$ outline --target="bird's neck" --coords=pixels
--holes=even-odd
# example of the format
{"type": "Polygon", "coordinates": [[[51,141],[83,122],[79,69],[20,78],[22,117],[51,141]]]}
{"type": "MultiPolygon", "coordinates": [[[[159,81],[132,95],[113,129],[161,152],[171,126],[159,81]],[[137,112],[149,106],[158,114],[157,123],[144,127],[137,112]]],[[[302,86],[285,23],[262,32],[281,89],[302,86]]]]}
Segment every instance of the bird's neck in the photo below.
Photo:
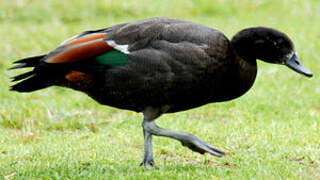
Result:
{"type": "Polygon", "coordinates": [[[230,89],[231,90],[233,95],[232,99],[238,97],[242,96],[244,94],[253,86],[257,73],[257,61],[254,59],[245,59],[239,56],[235,50],[236,49],[233,49],[234,59],[234,67],[231,74],[233,74],[231,79],[232,83],[230,89]]]}
{"type": "Polygon", "coordinates": [[[231,43],[232,48],[234,52],[234,57],[236,68],[235,74],[236,78],[235,88],[239,91],[238,94],[241,95],[248,91],[252,86],[255,80],[257,72],[257,64],[256,59],[263,55],[264,50],[260,43],[264,43],[264,37],[257,32],[258,28],[250,28],[243,30],[238,33],[232,38],[231,43]]]}
{"type": "Polygon", "coordinates": [[[235,56],[235,62],[237,65],[237,69],[238,81],[240,82],[239,87],[241,87],[242,91],[246,91],[249,89],[250,89],[254,82],[257,74],[257,64],[256,60],[252,60],[248,61],[244,59],[239,56],[235,56]]]}
{"type": "MultiPolygon", "coordinates": [[[[252,86],[254,83],[257,73],[257,65],[256,61],[248,62],[240,57],[234,51],[234,54],[232,64],[228,70],[224,78],[219,87],[213,86],[215,89],[211,92],[215,92],[212,98],[213,98],[215,102],[220,102],[234,99],[239,97],[246,93],[252,86]]],[[[215,85],[216,81],[214,81],[215,85]]]]}

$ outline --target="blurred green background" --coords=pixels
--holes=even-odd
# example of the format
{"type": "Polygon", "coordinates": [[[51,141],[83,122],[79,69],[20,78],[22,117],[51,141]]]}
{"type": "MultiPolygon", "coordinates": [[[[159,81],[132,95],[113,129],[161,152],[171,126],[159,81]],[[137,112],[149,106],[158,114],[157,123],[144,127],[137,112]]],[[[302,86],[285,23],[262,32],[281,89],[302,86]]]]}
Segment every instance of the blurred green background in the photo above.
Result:
{"type": "Polygon", "coordinates": [[[70,0],[66,1],[42,0],[0,0],[0,178],[15,179],[216,179],[224,178],[235,179],[320,179],[320,173],[319,131],[320,107],[319,66],[320,44],[320,0],[164,0],[160,1],[150,0],[98,0],[88,1],[70,0]],[[188,149],[181,146],[179,142],[164,138],[154,138],[154,148],[156,168],[150,171],[138,166],[143,154],[143,136],[141,126],[142,115],[132,112],[99,105],[84,94],[68,89],[55,87],[27,94],[9,92],[10,78],[19,72],[6,71],[13,61],[24,57],[47,53],[64,40],[83,31],[156,16],[179,18],[188,20],[219,29],[231,39],[234,34],[244,28],[254,26],[266,26],[275,28],[288,34],[295,43],[298,54],[304,63],[314,74],[313,79],[308,79],[284,67],[259,62],[258,76],[254,86],[249,92],[240,98],[229,102],[208,105],[184,112],[162,116],[158,121],[161,126],[171,129],[191,132],[228,153],[224,158],[218,158],[208,155],[203,156],[192,152],[188,149]]]}

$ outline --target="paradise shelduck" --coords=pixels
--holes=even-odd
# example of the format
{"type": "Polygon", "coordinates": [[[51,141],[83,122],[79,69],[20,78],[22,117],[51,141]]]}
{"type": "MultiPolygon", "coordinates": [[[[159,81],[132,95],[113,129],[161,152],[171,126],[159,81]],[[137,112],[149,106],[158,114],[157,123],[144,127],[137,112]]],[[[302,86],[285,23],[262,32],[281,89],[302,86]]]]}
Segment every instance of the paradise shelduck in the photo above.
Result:
{"type": "Polygon", "coordinates": [[[15,62],[17,65],[9,69],[33,67],[32,71],[13,77],[13,81],[21,81],[11,87],[11,90],[21,92],[31,92],[51,86],[58,86],[67,87],[84,92],[101,104],[143,113],[144,155],[141,165],[151,169],[154,164],[152,148],[152,135],[169,137],[177,140],[192,150],[202,154],[206,152],[220,157],[225,154],[192,134],[164,129],[155,124],[154,120],[164,113],[172,113],[193,108],[209,103],[227,101],[239,97],[249,90],[254,83],[257,71],[256,59],[275,64],[285,65],[297,72],[311,78],[312,73],[306,69],[298,58],[292,42],[287,35],[274,29],[265,27],[253,27],[242,30],[235,35],[230,42],[222,32],[215,29],[184,20],[165,18],[151,18],[134,22],[121,24],[102,29],[84,32],[64,42],[54,50],[44,55],[26,58],[15,62]]]}

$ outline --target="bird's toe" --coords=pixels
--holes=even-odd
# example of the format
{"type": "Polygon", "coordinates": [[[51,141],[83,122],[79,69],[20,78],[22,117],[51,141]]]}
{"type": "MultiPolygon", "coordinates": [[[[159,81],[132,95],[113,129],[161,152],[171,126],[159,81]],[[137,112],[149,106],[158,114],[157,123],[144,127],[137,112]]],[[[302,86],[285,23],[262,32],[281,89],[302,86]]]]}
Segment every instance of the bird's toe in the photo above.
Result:
{"type": "Polygon", "coordinates": [[[140,164],[140,166],[143,166],[147,169],[153,169],[154,164],[154,160],[153,159],[149,160],[147,160],[143,159],[143,160],[140,164]]]}

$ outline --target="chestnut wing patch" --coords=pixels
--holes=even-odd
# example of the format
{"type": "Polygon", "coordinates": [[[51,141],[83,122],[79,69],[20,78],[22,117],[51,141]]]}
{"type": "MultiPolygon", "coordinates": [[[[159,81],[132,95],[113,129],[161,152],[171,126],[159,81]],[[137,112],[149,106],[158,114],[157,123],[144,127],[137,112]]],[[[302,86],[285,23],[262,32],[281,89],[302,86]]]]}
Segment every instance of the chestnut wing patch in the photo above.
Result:
{"type": "Polygon", "coordinates": [[[88,59],[107,52],[113,50],[113,47],[109,46],[103,39],[103,37],[107,34],[103,33],[92,33],[94,34],[87,35],[68,41],[58,48],[50,53],[48,55],[45,61],[47,63],[69,63],[83,60],[88,59]]]}
{"type": "Polygon", "coordinates": [[[93,34],[89,34],[81,36],[77,38],[72,38],[69,40],[68,40],[61,45],[67,46],[71,46],[73,45],[82,43],[92,41],[92,40],[103,39],[106,35],[106,33],[91,33],[93,34]]]}
{"type": "Polygon", "coordinates": [[[126,63],[128,59],[128,56],[127,45],[118,45],[113,41],[107,41],[103,38],[106,36],[106,33],[94,33],[74,38],[65,42],[59,47],[55,50],[49,53],[45,61],[47,63],[67,63],[78,62],[78,61],[91,59],[92,60],[96,60],[98,63],[106,65],[111,67],[120,66],[126,63]]]}

